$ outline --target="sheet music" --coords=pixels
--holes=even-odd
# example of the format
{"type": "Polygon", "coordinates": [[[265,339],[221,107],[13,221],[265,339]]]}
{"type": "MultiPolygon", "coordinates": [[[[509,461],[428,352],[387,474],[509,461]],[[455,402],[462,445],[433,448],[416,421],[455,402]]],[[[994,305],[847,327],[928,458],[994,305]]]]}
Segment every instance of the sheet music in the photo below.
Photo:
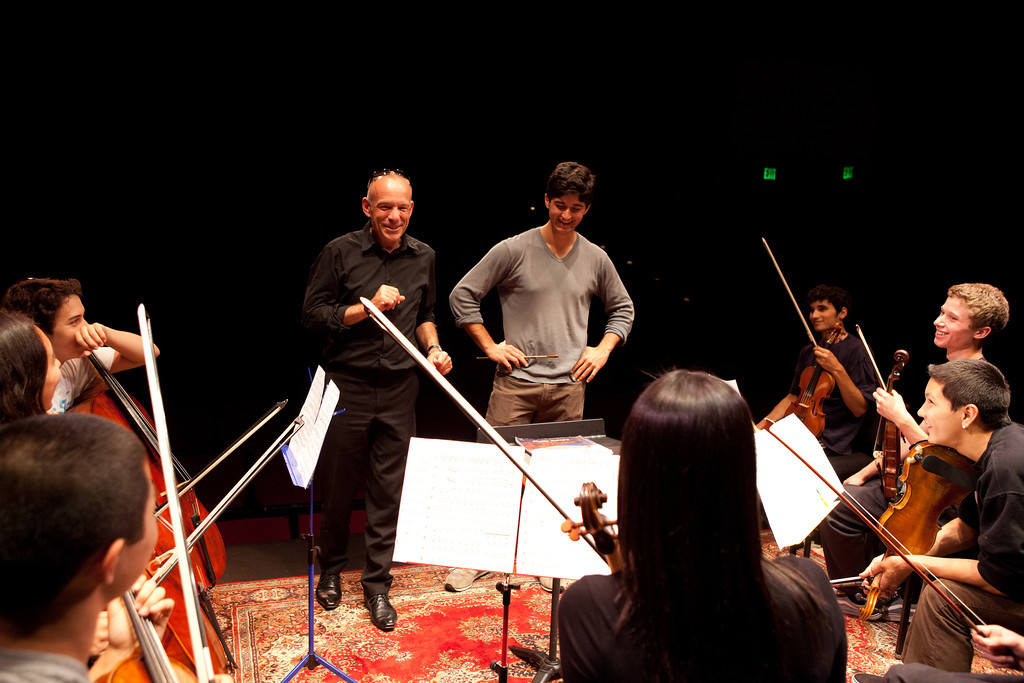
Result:
{"type": "MultiPolygon", "coordinates": [[[[524,490],[522,473],[492,444],[413,438],[410,444],[394,554],[394,560],[497,572],[576,578],[589,573],[609,573],[609,568],[585,541],[572,542],[560,529],[562,519],[554,508],[528,481],[524,490]]],[[[569,515],[580,521],[580,511],[573,503],[583,483],[593,481],[611,498],[600,511],[614,520],[617,485],[618,456],[589,452],[574,456],[562,449],[545,457],[541,448],[530,458],[521,447],[511,447],[523,465],[569,515]]]]}
{"type": "MultiPolygon", "coordinates": [[[[754,432],[757,452],[757,485],[763,506],[777,544],[783,547],[801,542],[839,502],[834,492],[816,475],[773,436],[765,430],[754,432]]],[[[795,415],[790,415],[772,425],[771,431],[791,447],[841,491],[843,486],[815,437],[795,415]]]]}
{"type": "Polygon", "coordinates": [[[288,445],[284,446],[282,450],[293,484],[307,489],[313,476],[326,433],[340,398],[340,391],[332,380],[324,389],[325,373],[322,367],[318,367],[299,416],[303,420],[302,425],[288,445]]]}
{"type": "MultiPolygon", "coordinates": [[[[527,482],[523,497],[516,571],[521,574],[569,579],[576,579],[588,574],[610,574],[610,568],[588,543],[582,540],[572,542],[567,533],[561,531],[562,518],[554,507],[531,483],[527,482]]],[[[598,511],[610,520],[617,520],[617,501],[619,456],[585,448],[574,454],[569,447],[555,447],[551,449],[543,448],[533,451],[529,469],[530,474],[575,522],[582,521],[582,510],[574,504],[574,498],[579,496],[582,484],[592,482],[609,498],[598,511]]]]}
{"type": "MultiPolygon", "coordinates": [[[[507,573],[513,572],[522,486],[522,474],[494,444],[414,438],[410,444],[400,511],[394,557],[395,561],[421,563],[507,573]]],[[[525,453],[521,447],[511,447],[515,452],[525,461],[525,453]]]]}

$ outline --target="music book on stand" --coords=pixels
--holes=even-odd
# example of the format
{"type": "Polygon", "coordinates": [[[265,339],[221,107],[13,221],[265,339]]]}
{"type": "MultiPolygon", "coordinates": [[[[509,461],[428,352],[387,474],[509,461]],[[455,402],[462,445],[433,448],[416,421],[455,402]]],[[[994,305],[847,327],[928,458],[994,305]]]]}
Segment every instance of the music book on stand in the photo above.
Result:
{"type": "MultiPolygon", "coordinates": [[[[611,570],[587,542],[573,541],[561,530],[562,518],[556,509],[494,444],[414,438],[410,444],[394,554],[395,561],[474,569],[502,573],[577,579],[588,574],[608,574],[611,570]]],[[[513,454],[529,473],[575,522],[581,519],[580,509],[573,503],[583,483],[592,482],[610,498],[599,511],[610,519],[615,519],[619,457],[606,448],[573,447],[537,448],[530,454],[522,446],[512,446],[513,454]]]]}
{"type": "Polygon", "coordinates": [[[325,386],[325,373],[322,367],[318,367],[299,415],[302,422],[302,427],[290,443],[281,449],[292,483],[303,488],[308,488],[313,477],[325,436],[340,398],[340,391],[332,380],[325,386]]]}

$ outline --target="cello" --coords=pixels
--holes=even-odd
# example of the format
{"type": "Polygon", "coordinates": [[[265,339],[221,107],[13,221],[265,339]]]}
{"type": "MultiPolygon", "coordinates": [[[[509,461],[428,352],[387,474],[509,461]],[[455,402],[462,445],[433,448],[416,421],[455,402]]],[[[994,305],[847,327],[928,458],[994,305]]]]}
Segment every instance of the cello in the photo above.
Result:
{"type": "MultiPolygon", "coordinates": [[[[91,412],[115,421],[134,431],[147,447],[150,456],[151,468],[158,493],[162,498],[169,493],[160,473],[159,447],[152,419],[138,401],[132,397],[94,355],[88,355],[88,359],[109,390],[81,400],[71,410],[75,412],[91,412]]],[[[226,553],[224,543],[216,526],[212,525],[199,543],[199,547],[194,559],[204,578],[204,583],[211,588],[222,577],[226,567],[226,553]]],[[[191,511],[186,523],[194,529],[208,513],[194,492],[190,490],[182,494],[181,498],[191,511]]],[[[171,454],[171,458],[178,475],[186,480],[190,478],[187,472],[178,460],[171,454]]],[[[166,505],[158,502],[161,511],[166,505]]]]}
{"type": "MultiPolygon", "coordinates": [[[[71,409],[72,412],[91,413],[111,420],[136,433],[147,449],[151,478],[160,496],[165,499],[162,505],[158,499],[158,507],[164,511],[158,514],[158,538],[154,551],[156,558],[175,548],[171,519],[166,512],[169,491],[162,468],[159,444],[152,420],[136,399],[130,395],[93,354],[87,357],[106,386],[106,390],[99,384],[96,391],[83,395],[71,409]]],[[[223,540],[215,526],[211,525],[209,539],[205,535],[196,549],[190,553],[190,563],[193,567],[197,583],[204,583],[200,593],[203,608],[201,621],[207,640],[213,642],[211,655],[216,672],[224,672],[236,667],[208,599],[208,588],[222,576],[226,566],[226,550],[223,540]]],[[[190,649],[184,645],[189,641],[189,625],[185,614],[177,609],[171,616],[164,638],[164,645],[169,649],[179,649],[191,662],[190,649]]],[[[192,512],[185,524],[190,532],[207,513],[192,490],[180,496],[192,512]]],[[[169,577],[164,583],[165,590],[179,605],[186,592],[177,575],[169,577]]],[[[184,469],[171,453],[174,468],[184,473],[184,469]]]]}
{"type": "Polygon", "coordinates": [[[579,496],[574,498],[574,504],[581,509],[582,523],[577,523],[569,519],[564,520],[561,525],[561,529],[572,540],[577,542],[583,533],[588,534],[594,541],[596,549],[603,557],[613,573],[618,572],[621,568],[621,559],[618,543],[618,533],[610,528],[617,525],[617,521],[609,519],[598,511],[608,500],[608,495],[600,490],[593,482],[583,483],[579,496]]]}
{"type": "Polygon", "coordinates": [[[121,598],[138,644],[131,654],[97,679],[95,683],[185,683],[197,680],[192,668],[187,666],[177,657],[171,657],[163,647],[152,623],[140,616],[135,606],[134,595],[129,590],[121,598]]]}
{"type": "MultiPolygon", "coordinates": [[[[163,474],[169,491],[176,494],[167,496],[168,510],[174,538],[174,554],[183,559],[189,557],[185,528],[181,505],[177,495],[177,487],[167,431],[166,421],[155,360],[154,349],[148,315],[141,304],[138,309],[138,316],[146,362],[146,370],[154,414],[154,434],[163,474]]],[[[178,564],[178,573],[187,622],[190,647],[184,649],[191,654],[192,665],[198,681],[208,683],[216,670],[211,653],[211,645],[202,621],[204,612],[200,607],[196,581],[191,562],[183,561],[178,564]]]]}

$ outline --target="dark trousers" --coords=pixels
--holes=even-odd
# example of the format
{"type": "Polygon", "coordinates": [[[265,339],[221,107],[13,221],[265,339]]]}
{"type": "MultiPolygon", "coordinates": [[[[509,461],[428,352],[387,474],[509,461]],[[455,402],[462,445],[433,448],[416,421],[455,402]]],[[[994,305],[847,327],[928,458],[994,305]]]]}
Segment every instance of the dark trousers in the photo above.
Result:
{"type": "Polygon", "coordinates": [[[321,487],[322,508],[319,540],[321,573],[337,573],[343,570],[346,563],[352,509],[361,485],[365,484],[366,521],[365,530],[366,557],[361,579],[365,596],[388,593],[392,582],[391,569],[399,510],[410,438],[415,434],[415,406],[419,383],[415,370],[401,372],[361,373],[357,376],[341,373],[328,373],[327,379],[334,381],[340,390],[339,410],[344,410],[335,416],[327,433],[319,461],[317,474],[321,487]]]}
{"type": "MultiPolygon", "coordinates": [[[[878,536],[846,503],[841,502],[826,518],[819,527],[827,573],[833,579],[855,576],[865,569],[876,556],[884,552],[885,548],[878,536]]],[[[843,485],[847,495],[860,504],[862,510],[877,521],[885,513],[889,506],[880,482],[876,477],[862,486],[843,485]]],[[[956,509],[952,507],[938,515],[937,523],[940,527],[956,516],[956,509]]],[[[857,592],[860,586],[843,586],[837,590],[850,594],[857,592]]]]}
{"type": "MultiPolygon", "coordinates": [[[[856,576],[868,566],[873,558],[883,551],[884,547],[878,537],[849,506],[841,502],[819,526],[822,546],[828,575],[833,579],[856,576]]],[[[844,485],[847,495],[860,503],[870,516],[877,520],[888,507],[880,482],[876,478],[863,486],[844,485]]],[[[853,593],[858,590],[858,586],[842,587],[843,592],[853,593]]]]}
{"type": "Polygon", "coordinates": [[[1012,674],[988,673],[969,674],[969,673],[943,671],[932,667],[920,664],[900,664],[890,668],[883,678],[886,683],[958,683],[984,681],[1011,683],[1020,679],[1012,674]]]}

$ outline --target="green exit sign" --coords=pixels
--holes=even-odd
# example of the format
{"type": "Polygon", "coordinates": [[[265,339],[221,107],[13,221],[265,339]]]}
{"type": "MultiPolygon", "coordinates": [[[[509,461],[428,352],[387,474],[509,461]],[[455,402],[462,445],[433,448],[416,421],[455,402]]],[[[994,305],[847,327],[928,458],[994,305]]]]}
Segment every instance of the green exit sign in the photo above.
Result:
{"type": "Polygon", "coordinates": [[[766,180],[776,180],[776,168],[769,167],[765,167],[763,173],[763,178],[766,180]]]}
{"type": "Polygon", "coordinates": [[[853,179],[854,166],[843,166],[842,176],[843,180],[853,179]]]}

